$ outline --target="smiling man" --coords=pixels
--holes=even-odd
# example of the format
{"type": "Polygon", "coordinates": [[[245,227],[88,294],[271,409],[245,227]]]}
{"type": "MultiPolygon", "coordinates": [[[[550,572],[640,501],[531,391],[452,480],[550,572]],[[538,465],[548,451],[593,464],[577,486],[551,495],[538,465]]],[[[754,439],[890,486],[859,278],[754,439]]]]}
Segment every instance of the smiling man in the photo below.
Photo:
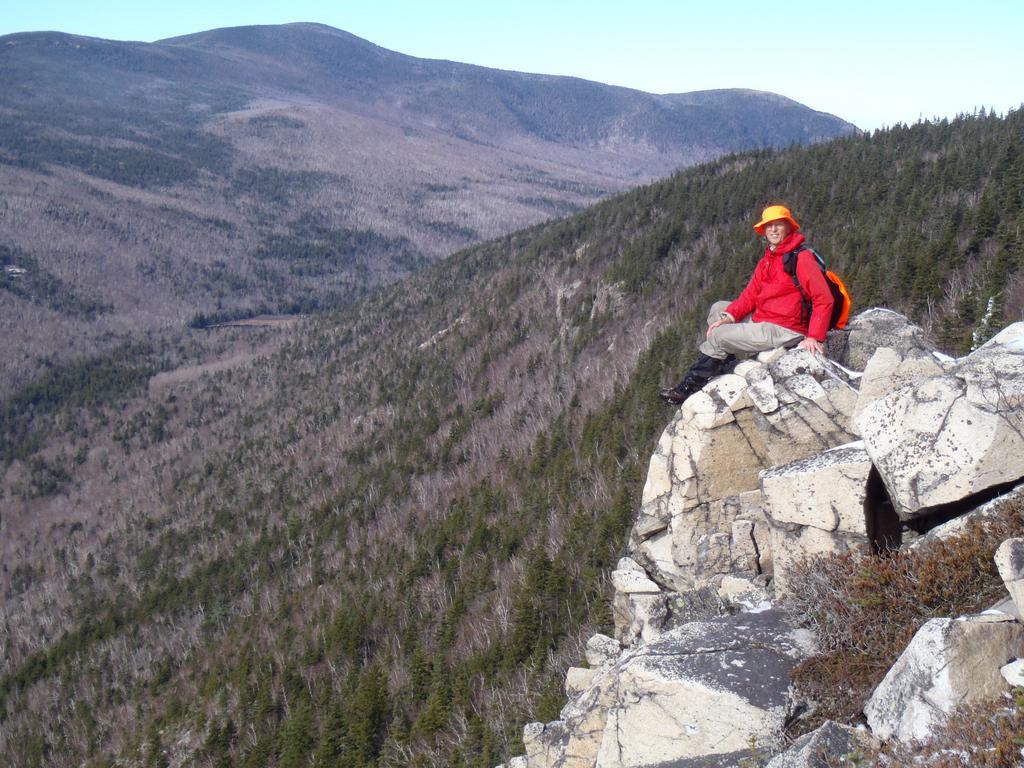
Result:
{"type": "Polygon", "coordinates": [[[711,378],[729,370],[737,355],[749,355],[776,348],[798,346],[814,354],[822,353],[832,314],[833,295],[813,252],[803,247],[804,239],[798,224],[786,206],[772,205],[764,209],[753,229],[767,240],[766,249],[747,286],[734,302],[716,302],[709,311],[707,337],[699,348],[700,354],[687,374],[674,388],[661,390],[660,396],[667,403],[680,404],[706,384],[711,378]],[[794,274],[786,270],[787,254],[794,254],[796,261],[794,274]],[[809,313],[805,301],[810,303],[809,313]]]}

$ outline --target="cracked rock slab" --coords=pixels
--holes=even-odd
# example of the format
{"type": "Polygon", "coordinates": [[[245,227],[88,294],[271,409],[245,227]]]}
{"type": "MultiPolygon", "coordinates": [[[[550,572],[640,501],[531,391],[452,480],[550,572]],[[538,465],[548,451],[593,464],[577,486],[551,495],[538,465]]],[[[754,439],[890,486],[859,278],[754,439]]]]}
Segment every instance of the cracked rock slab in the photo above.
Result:
{"type": "Polygon", "coordinates": [[[866,534],[866,523],[864,509],[867,481],[871,466],[870,459],[860,443],[839,447],[785,466],[764,471],[760,477],[766,512],[773,521],[814,527],[826,531],[841,531],[866,534]]]}
{"type": "Polygon", "coordinates": [[[923,379],[945,374],[949,367],[926,350],[914,348],[901,353],[888,347],[880,347],[868,361],[860,382],[859,395],[853,415],[854,422],[870,404],[887,396],[890,392],[923,379]]]}
{"type": "Polygon", "coordinates": [[[868,477],[872,467],[866,452],[859,443],[839,447],[791,464],[762,472],[761,478],[764,508],[770,522],[772,556],[776,596],[786,595],[792,569],[806,557],[834,554],[862,548],[868,541],[865,507],[868,477]]]}
{"type": "Polygon", "coordinates": [[[964,534],[973,522],[986,527],[1002,517],[1001,506],[1005,503],[1024,499],[1024,483],[986,503],[930,530],[907,545],[908,549],[918,549],[926,546],[935,541],[945,541],[964,534]]]}
{"type": "Polygon", "coordinates": [[[664,633],[659,639],[624,655],[612,668],[595,680],[594,686],[563,708],[562,718],[568,738],[565,759],[592,755],[595,768],[626,768],[665,765],[696,758],[709,758],[749,750],[751,743],[767,743],[779,737],[787,714],[790,670],[813,650],[813,640],[807,631],[791,628],[780,611],[772,610],[689,623],[664,633]]]}
{"type": "Polygon", "coordinates": [[[658,585],[650,579],[641,571],[620,569],[612,570],[611,577],[616,592],[627,594],[649,593],[656,594],[661,591],[658,585]]]}
{"type": "Polygon", "coordinates": [[[856,421],[857,431],[862,435],[867,451],[880,474],[901,520],[910,520],[927,514],[936,507],[957,502],[989,489],[1024,478],[1024,323],[1016,323],[971,355],[957,362],[947,373],[905,385],[866,406],[856,421]]]}

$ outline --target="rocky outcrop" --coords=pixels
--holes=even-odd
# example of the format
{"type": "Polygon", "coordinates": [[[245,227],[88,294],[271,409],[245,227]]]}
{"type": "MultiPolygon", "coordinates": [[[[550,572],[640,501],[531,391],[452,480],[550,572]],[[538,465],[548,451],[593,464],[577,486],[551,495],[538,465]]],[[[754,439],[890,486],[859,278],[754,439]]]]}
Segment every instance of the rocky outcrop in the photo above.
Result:
{"type": "Polygon", "coordinates": [[[830,332],[827,347],[828,357],[847,368],[864,372],[869,361],[880,348],[892,349],[900,358],[918,353],[933,354],[933,348],[922,328],[909,322],[906,317],[888,309],[875,308],[864,311],[852,318],[844,330],[830,332]]]}
{"type": "Polygon", "coordinates": [[[1024,654],[1024,626],[1003,614],[985,614],[967,617],[929,620],[916,634],[904,652],[874,692],[864,711],[873,733],[878,739],[903,741],[922,740],[930,736],[943,717],[960,705],[995,699],[1008,686],[999,671],[1007,662],[1024,654]]]}
{"type": "MultiPolygon", "coordinates": [[[[969,357],[954,361],[930,350],[920,329],[888,310],[873,310],[856,317],[845,332],[830,336],[829,348],[839,365],[798,350],[778,350],[744,362],[685,401],[664,432],[652,458],[627,553],[612,573],[614,638],[596,634],[586,645],[587,667],[573,667],[565,677],[569,700],[558,721],[525,727],[526,768],[735,767],[756,761],[777,768],[829,766],[873,738],[902,740],[925,737],[956,705],[989,699],[1023,676],[1024,626],[1007,612],[934,620],[924,625],[874,693],[865,712],[874,736],[830,722],[783,750],[780,738],[786,718],[795,712],[788,671],[811,651],[812,637],[790,625],[773,602],[786,594],[794,568],[809,557],[898,546],[914,547],[964,531],[967,521],[991,521],[998,502],[1023,496],[1024,464],[1024,323],[1012,326],[969,357]]],[[[996,561],[1010,593],[1024,602],[1024,540],[1012,540],[1000,549],[996,561]]]]}
{"type": "Polygon", "coordinates": [[[769,533],[761,496],[760,471],[786,464],[853,440],[848,421],[856,403],[856,392],[842,371],[803,351],[764,355],[760,361],[741,363],[733,374],[720,377],[686,401],[666,429],[651,460],[638,518],[631,534],[630,554],[660,586],[680,592],[713,583],[722,575],[744,570],[754,573],[771,571],[769,533]]]}
{"type": "Polygon", "coordinates": [[[613,768],[662,765],[697,757],[747,754],[752,744],[773,743],[780,738],[790,707],[788,695],[790,669],[813,650],[813,638],[807,631],[794,628],[780,611],[774,610],[688,623],[664,633],[659,639],[624,654],[613,666],[599,672],[591,686],[563,708],[560,721],[543,725],[535,724],[524,734],[530,768],[564,768],[590,766],[613,768]]]}
{"type": "Polygon", "coordinates": [[[1024,478],[1024,324],[1018,322],[940,375],[909,383],[870,403],[859,415],[855,425],[901,519],[910,520],[984,491],[1024,478]]]}

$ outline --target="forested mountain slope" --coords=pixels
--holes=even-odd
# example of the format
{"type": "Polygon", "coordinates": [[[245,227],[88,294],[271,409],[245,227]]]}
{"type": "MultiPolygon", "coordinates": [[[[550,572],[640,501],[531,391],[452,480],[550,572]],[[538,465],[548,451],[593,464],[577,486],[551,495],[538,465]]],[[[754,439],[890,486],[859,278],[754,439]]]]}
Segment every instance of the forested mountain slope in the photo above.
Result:
{"type": "Polygon", "coordinates": [[[709,301],[737,293],[761,251],[750,224],[766,202],[790,203],[810,240],[846,278],[858,306],[889,305],[925,325],[951,354],[964,351],[1022,312],[1024,112],[905,127],[811,147],[733,155],[596,205],[571,218],[537,226],[465,251],[347,309],[278,329],[216,329],[160,338],[48,373],[3,402],[0,754],[9,765],[177,765],[188,754],[200,765],[491,766],[520,751],[521,724],[557,715],[565,666],[582,659],[581,640],[609,623],[607,574],[622,551],[654,441],[670,416],[655,391],[684,371],[709,301]]]}
{"type": "Polygon", "coordinates": [[[739,90],[660,96],[564,77],[547,77],[409,57],[323,25],[294,24],[217,30],[155,43],[119,42],[48,32],[0,37],[0,254],[24,273],[20,290],[0,293],[0,323],[10,331],[0,357],[0,393],[6,395],[55,361],[66,362],[163,328],[268,312],[293,313],[335,307],[466,246],[575,211],[614,193],[731,151],[828,139],[855,130],[847,123],[773,94],[739,90]]]}

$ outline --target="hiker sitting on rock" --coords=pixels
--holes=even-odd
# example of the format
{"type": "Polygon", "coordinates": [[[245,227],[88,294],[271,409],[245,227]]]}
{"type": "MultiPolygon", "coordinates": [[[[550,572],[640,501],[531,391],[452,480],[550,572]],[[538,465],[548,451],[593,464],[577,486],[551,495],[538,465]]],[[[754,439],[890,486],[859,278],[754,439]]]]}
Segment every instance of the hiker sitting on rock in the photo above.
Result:
{"type": "Polygon", "coordinates": [[[714,377],[730,370],[736,355],[748,355],[775,348],[797,346],[814,354],[822,353],[832,314],[833,295],[814,253],[803,245],[804,237],[787,207],[780,205],[766,207],[753,229],[767,240],[767,247],[747,286],[734,302],[716,302],[709,311],[707,338],[699,347],[700,354],[685,377],[674,388],[661,390],[660,396],[667,403],[679,405],[714,377]],[[786,269],[786,254],[796,253],[795,278],[786,269]]]}

